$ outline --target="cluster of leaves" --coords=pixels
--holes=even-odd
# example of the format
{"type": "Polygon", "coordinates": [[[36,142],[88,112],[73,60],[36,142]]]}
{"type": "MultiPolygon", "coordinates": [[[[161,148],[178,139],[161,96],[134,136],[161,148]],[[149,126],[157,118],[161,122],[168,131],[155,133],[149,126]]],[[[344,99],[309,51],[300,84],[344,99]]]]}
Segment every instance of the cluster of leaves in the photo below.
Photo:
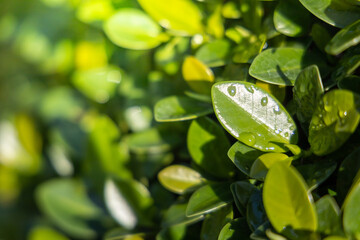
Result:
{"type": "Polygon", "coordinates": [[[27,0],[4,1],[0,13],[0,238],[11,239],[146,239],[169,240],[192,239],[214,240],[241,239],[299,240],[303,239],[360,240],[360,99],[360,79],[357,69],[360,64],[360,9],[358,0],[206,0],[27,0]]]}

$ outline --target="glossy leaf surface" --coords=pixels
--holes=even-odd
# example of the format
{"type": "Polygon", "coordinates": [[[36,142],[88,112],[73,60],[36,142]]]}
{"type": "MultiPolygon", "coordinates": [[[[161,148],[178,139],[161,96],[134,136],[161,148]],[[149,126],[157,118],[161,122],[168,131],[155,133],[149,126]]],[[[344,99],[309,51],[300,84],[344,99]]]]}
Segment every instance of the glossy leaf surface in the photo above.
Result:
{"type": "Polygon", "coordinates": [[[185,59],[182,68],[182,73],[185,80],[192,90],[196,91],[197,93],[204,94],[210,94],[211,90],[211,87],[214,82],[214,75],[211,69],[209,68],[203,63],[194,57],[190,56],[186,58],[185,59]]]}
{"type": "Polygon", "coordinates": [[[232,145],[228,152],[228,156],[238,169],[239,169],[245,174],[249,176],[251,167],[254,162],[259,156],[263,154],[263,152],[248,146],[238,141],[236,143],[232,145]]]}
{"type": "Polygon", "coordinates": [[[317,64],[320,70],[325,70],[326,66],[323,60],[317,55],[313,53],[307,52],[303,49],[299,48],[282,47],[284,48],[278,48],[268,49],[262,52],[255,58],[250,67],[249,71],[250,75],[262,81],[277,85],[293,86],[297,76],[304,68],[313,64],[317,64]]]}
{"type": "Polygon", "coordinates": [[[289,167],[286,163],[280,162],[271,167],[264,182],[263,195],[264,206],[268,217],[271,223],[276,230],[276,231],[281,232],[284,227],[291,227],[296,230],[304,230],[315,231],[317,228],[317,222],[316,211],[311,194],[308,192],[308,188],[303,178],[293,167],[289,167]]]}
{"type": "Polygon", "coordinates": [[[296,79],[293,90],[293,94],[294,100],[297,106],[297,116],[300,121],[305,122],[310,122],[311,119],[316,107],[316,105],[322,96],[324,91],[319,70],[317,66],[313,65],[308,67],[301,71],[296,79]]]}
{"type": "Polygon", "coordinates": [[[230,160],[224,157],[230,147],[230,143],[223,129],[211,119],[205,117],[194,120],[191,124],[189,128],[187,139],[187,146],[190,154],[194,162],[205,171],[213,176],[223,178],[231,177],[234,173],[234,167],[230,160]]]}
{"type": "Polygon", "coordinates": [[[246,144],[262,151],[270,151],[281,152],[286,151],[279,145],[289,143],[296,144],[297,140],[297,132],[295,123],[282,105],[274,98],[264,90],[251,83],[243,82],[221,82],[213,85],[212,94],[214,108],[216,115],[220,122],[227,131],[236,138],[246,144]]]}
{"type": "Polygon", "coordinates": [[[311,21],[311,16],[309,12],[297,1],[293,0],[281,0],[278,4],[274,12],[274,24],[277,31],[285,35],[292,37],[299,36],[304,34],[310,29],[311,21]]]}
{"type": "Polygon", "coordinates": [[[360,41],[360,20],[358,20],[345,28],[339,31],[331,40],[326,47],[326,52],[333,55],[337,55],[344,51],[352,46],[357,45],[360,41]]]}
{"type": "Polygon", "coordinates": [[[360,237],[360,208],[359,204],[360,200],[360,183],[358,183],[349,194],[345,201],[344,205],[343,222],[344,229],[347,235],[351,238],[359,239],[360,237]]]}
{"type": "Polygon", "coordinates": [[[115,44],[121,47],[132,49],[150,49],[155,47],[159,45],[162,41],[161,31],[161,27],[142,11],[135,9],[123,9],[120,10],[110,18],[107,21],[104,27],[105,32],[111,41],[115,44]]]}
{"type": "Polygon", "coordinates": [[[315,1],[309,0],[300,0],[304,7],[308,9],[312,14],[329,24],[337,27],[342,28],[352,23],[360,18],[360,10],[357,6],[353,6],[343,1],[331,0],[319,0],[315,1]]]}
{"type": "Polygon", "coordinates": [[[335,200],[335,199],[328,195],[326,195],[320,199],[316,202],[316,206],[318,219],[318,231],[324,234],[329,235],[334,235],[341,234],[342,229],[341,222],[341,214],[340,209],[335,200]]]}
{"type": "Polygon", "coordinates": [[[287,155],[280,153],[265,153],[257,158],[253,164],[250,171],[250,177],[253,178],[260,180],[264,180],[267,173],[271,166],[280,161],[284,161],[288,163],[288,165],[290,165],[292,159],[287,156],[287,155]]]}
{"type": "Polygon", "coordinates": [[[193,2],[189,0],[154,0],[150,1],[146,0],[138,0],[142,8],[154,19],[161,25],[165,28],[169,29],[173,31],[177,34],[184,35],[192,35],[197,34],[203,32],[202,17],[201,13],[197,6],[193,2]],[[178,10],[181,9],[181,11],[178,10]]]}
{"type": "Polygon", "coordinates": [[[324,95],[324,96],[319,102],[311,120],[309,129],[309,137],[308,139],[311,146],[311,150],[317,155],[326,155],[338,149],[350,136],[356,129],[360,120],[359,106],[360,102],[360,97],[352,92],[345,90],[333,90],[324,95]]]}
{"type": "Polygon", "coordinates": [[[157,102],[154,109],[154,113],[156,121],[163,122],[170,121],[174,121],[189,120],[212,113],[213,111],[210,104],[195,100],[191,98],[184,96],[169,96],[157,102]]]}
{"type": "Polygon", "coordinates": [[[193,193],[189,201],[186,211],[186,215],[190,217],[192,216],[196,216],[215,211],[231,203],[233,200],[229,184],[227,183],[217,183],[215,184],[207,185],[202,187],[193,193]]]}
{"type": "Polygon", "coordinates": [[[172,165],[165,168],[159,172],[158,177],[159,181],[164,187],[173,192],[181,194],[189,190],[194,188],[195,186],[200,185],[203,181],[201,175],[196,171],[189,167],[181,165],[172,165]]]}

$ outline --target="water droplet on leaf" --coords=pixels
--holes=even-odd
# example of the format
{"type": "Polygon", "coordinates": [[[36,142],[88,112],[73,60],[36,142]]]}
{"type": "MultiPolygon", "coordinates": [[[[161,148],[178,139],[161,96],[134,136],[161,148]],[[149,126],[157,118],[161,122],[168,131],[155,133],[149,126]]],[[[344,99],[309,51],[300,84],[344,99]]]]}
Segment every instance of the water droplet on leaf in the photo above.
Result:
{"type": "Polygon", "coordinates": [[[235,96],[236,92],[236,87],[234,86],[229,86],[227,90],[229,91],[227,92],[231,95],[229,96],[235,96]]]}
{"type": "Polygon", "coordinates": [[[239,139],[244,143],[250,146],[253,146],[255,144],[256,140],[256,139],[255,135],[249,132],[244,132],[239,135],[239,139]]]}
{"type": "Polygon", "coordinates": [[[263,97],[261,100],[261,104],[262,106],[266,106],[268,102],[268,98],[267,97],[263,97]]]}
{"type": "Polygon", "coordinates": [[[274,110],[274,113],[278,115],[281,113],[280,107],[277,105],[276,105],[273,110],[274,110]]]}

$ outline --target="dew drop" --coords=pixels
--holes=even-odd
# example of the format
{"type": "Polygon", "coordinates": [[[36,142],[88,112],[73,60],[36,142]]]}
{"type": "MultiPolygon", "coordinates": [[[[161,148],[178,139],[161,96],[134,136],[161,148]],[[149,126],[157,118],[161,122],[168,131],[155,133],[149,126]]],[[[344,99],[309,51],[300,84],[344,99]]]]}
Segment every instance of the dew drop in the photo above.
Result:
{"type": "Polygon", "coordinates": [[[266,106],[268,102],[268,98],[266,96],[261,99],[261,104],[262,106],[266,106]]]}
{"type": "Polygon", "coordinates": [[[231,95],[229,96],[235,96],[236,92],[236,87],[234,86],[229,86],[227,90],[229,91],[227,92],[231,95]]]}
{"type": "Polygon", "coordinates": [[[244,132],[239,135],[239,140],[241,140],[241,141],[249,146],[253,146],[255,144],[256,140],[256,139],[255,135],[249,132],[244,132]]]}
{"type": "Polygon", "coordinates": [[[254,88],[253,90],[252,86],[245,86],[246,90],[251,93],[254,93],[254,88]]]}
{"type": "Polygon", "coordinates": [[[289,129],[292,131],[295,130],[295,126],[293,125],[291,126],[290,127],[289,129]]]}
{"type": "Polygon", "coordinates": [[[287,132],[285,132],[284,136],[287,137],[289,137],[289,133],[287,132]]]}
{"type": "Polygon", "coordinates": [[[277,105],[276,105],[273,110],[275,114],[279,115],[281,112],[280,107],[277,105]]]}
{"type": "Polygon", "coordinates": [[[276,134],[280,134],[282,131],[282,129],[276,129],[275,132],[276,134]]]}

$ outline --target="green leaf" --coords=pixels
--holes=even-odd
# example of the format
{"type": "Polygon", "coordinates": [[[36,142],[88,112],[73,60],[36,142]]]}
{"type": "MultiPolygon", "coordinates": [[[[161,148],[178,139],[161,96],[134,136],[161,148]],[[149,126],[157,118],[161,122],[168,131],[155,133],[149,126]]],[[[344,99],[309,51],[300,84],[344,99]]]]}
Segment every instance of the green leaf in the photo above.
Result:
{"type": "Polygon", "coordinates": [[[264,10],[262,5],[260,1],[258,0],[240,0],[240,9],[242,18],[244,22],[244,26],[251,30],[253,32],[257,34],[261,32],[261,24],[262,18],[264,14],[264,10]]]}
{"type": "Polygon", "coordinates": [[[342,1],[338,0],[319,0],[315,1],[311,0],[300,0],[304,7],[308,9],[314,15],[327,23],[336,27],[342,28],[347,26],[360,18],[360,10],[358,7],[350,5],[342,1]]]}
{"type": "Polygon", "coordinates": [[[214,176],[222,178],[227,178],[233,176],[234,172],[234,167],[230,160],[225,157],[229,148],[230,148],[230,143],[225,134],[224,130],[217,124],[209,118],[203,117],[205,118],[198,118],[192,122],[189,128],[187,139],[187,144],[189,152],[194,162],[204,170],[208,173],[214,176]]]}
{"type": "Polygon", "coordinates": [[[191,196],[186,210],[186,215],[189,217],[196,216],[216,211],[217,210],[230,204],[233,200],[229,185],[228,183],[216,183],[214,184],[206,185],[194,192],[191,196]]]}
{"type": "Polygon", "coordinates": [[[204,240],[218,240],[218,236],[224,225],[231,221],[233,218],[233,212],[232,207],[233,206],[229,205],[228,206],[220,209],[207,215],[202,225],[201,232],[201,239],[204,240]]]}
{"type": "Polygon", "coordinates": [[[276,231],[281,232],[286,227],[290,227],[296,230],[303,230],[316,231],[317,227],[317,222],[316,211],[311,194],[308,192],[308,188],[303,178],[293,167],[289,166],[284,162],[279,162],[271,167],[264,182],[263,195],[263,199],[266,212],[269,219],[276,231]]]}
{"type": "Polygon", "coordinates": [[[317,155],[326,155],[340,148],[356,129],[360,120],[359,106],[360,102],[360,97],[352,92],[345,90],[333,90],[324,95],[322,99],[319,102],[311,120],[309,129],[309,137],[308,139],[311,146],[311,150],[317,155]]]}
{"type": "Polygon", "coordinates": [[[323,95],[324,91],[319,70],[316,64],[308,67],[301,71],[296,79],[293,90],[294,101],[297,106],[297,115],[298,119],[302,122],[309,123],[315,110],[317,104],[319,100],[323,95]]]}
{"type": "Polygon", "coordinates": [[[104,30],[107,35],[112,42],[120,47],[139,50],[142,49],[150,49],[158,46],[164,39],[165,41],[167,37],[161,33],[161,27],[142,11],[135,9],[121,9],[115,14],[107,20],[104,26],[104,30]]]}
{"type": "Polygon", "coordinates": [[[293,0],[281,0],[278,4],[274,11],[274,23],[276,30],[283,34],[292,37],[305,35],[309,31],[311,24],[311,16],[309,12],[297,1],[293,0]]]}
{"type": "Polygon", "coordinates": [[[360,77],[355,75],[351,75],[351,76],[346,77],[342,79],[338,82],[338,87],[341,89],[345,89],[349,90],[358,94],[360,94],[360,77]]]}
{"type": "Polygon", "coordinates": [[[288,165],[290,165],[292,160],[292,158],[290,158],[286,155],[281,153],[265,153],[257,158],[253,164],[250,171],[250,177],[259,180],[264,181],[266,175],[271,166],[280,161],[284,161],[288,163],[288,165]]]}
{"type": "Polygon", "coordinates": [[[336,162],[334,162],[330,160],[326,161],[318,161],[312,164],[306,164],[300,165],[296,167],[297,169],[301,174],[305,180],[309,187],[309,191],[311,191],[315,189],[322,183],[329,178],[336,169],[337,165],[336,162]]]}
{"type": "Polygon", "coordinates": [[[331,75],[331,80],[327,85],[330,87],[334,85],[343,79],[347,76],[353,73],[360,65],[360,58],[359,49],[355,49],[355,54],[352,52],[346,52],[348,53],[344,55],[338,63],[336,67],[333,71],[331,75]]]}
{"type": "Polygon", "coordinates": [[[193,90],[198,93],[206,95],[210,95],[211,89],[211,87],[214,82],[214,75],[211,69],[209,68],[203,63],[194,57],[193,56],[189,56],[185,58],[182,68],[182,74],[185,80],[192,90],[193,90]]]}
{"type": "Polygon", "coordinates": [[[246,216],[246,210],[248,203],[248,202],[253,191],[258,191],[256,187],[253,185],[247,182],[243,181],[238,181],[231,184],[230,188],[233,195],[234,200],[237,207],[242,216],[246,216]]]}
{"type": "Polygon", "coordinates": [[[217,67],[225,65],[228,60],[231,45],[229,41],[225,39],[220,39],[213,41],[202,46],[197,50],[195,55],[197,59],[198,59],[210,67],[217,67]]]}
{"type": "Polygon", "coordinates": [[[358,44],[360,41],[360,20],[358,20],[345,28],[339,31],[331,40],[327,45],[325,49],[327,53],[334,55],[337,55],[349,48],[353,46],[358,44]]]}
{"type": "Polygon", "coordinates": [[[329,236],[325,238],[323,239],[325,240],[348,240],[348,238],[340,236],[329,236]]]}
{"type": "Polygon", "coordinates": [[[214,84],[212,90],[212,95],[214,108],[216,115],[220,122],[227,131],[236,138],[246,144],[262,151],[267,151],[282,152],[287,151],[279,145],[288,143],[297,144],[297,132],[295,123],[282,105],[273,97],[268,93],[254,84],[245,82],[233,82],[222,82],[214,84]]]}
{"type": "Polygon", "coordinates": [[[341,234],[342,230],[341,221],[341,214],[340,209],[335,200],[330,195],[326,195],[320,199],[316,202],[316,207],[318,219],[318,229],[317,231],[326,235],[334,235],[341,234]]]}
{"type": "Polygon", "coordinates": [[[347,194],[350,189],[357,174],[360,168],[360,148],[357,148],[346,157],[341,164],[338,171],[337,176],[336,191],[337,189],[337,198],[340,203],[343,202],[347,194]]]}
{"type": "Polygon", "coordinates": [[[360,182],[358,182],[358,183],[349,194],[346,199],[343,208],[344,209],[343,216],[343,223],[344,229],[348,237],[352,239],[360,239],[360,208],[359,204],[360,200],[360,182]]]}
{"type": "Polygon", "coordinates": [[[165,213],[163,218],[162,227],[166,228],[170,226],[184,224],[191,224],[199,221],[203,219],[204,219],[204,215],[198,215],[190,217],[187,217],[186,214],[187,202],[183,203],[179,202],[175,203],[171,206],[169,208],[165,213]]]}
{"type": "Polygon", "coordinates": [[[46,239],[59,240],[69,240],[69,238],[68,238],[57,231],[51,228],[42,226],[38,226],[32,229],[31,230],[27,238],[29,240],[42,240],[46,239]]]}
{"type": "Polygon", "coordinates": [[[323,52],[325,52],[325,48],[328,43],[329,43],[332,37],[332,34],[329,28],[328,29],[326,24],[316,23],[314,23],[311,30],[311,35],[314,42],[319,49],[323,52]]]}
{"type": "Polygon", "coordinates": [[[189,167],[181,165],[172,165],[165,168],[158,173],[158,178],[160,183],[167,189],[175,193],[181,194],[192,189],[197,186],[203,183],[202,175],[196,171],[189,167]]]}
{"type": "Polygon", "coordinates": [[[219,235],[218,240],[232,240],[245,239],[249,239],[249,237],[251,233],[250,229],[249,229],[245,218],[237,218],[226,224],[222,229],[219,235]]]}
{"type": "Polygon", "coordinates": [[[228,156],[238,169],[239,169],[245,174],[248,176],[250,175],[250,171],[251,167],[256,159],[261,155],[263,154],[263,152],[248,146],[238,141],[236,143],[232,145],[228,152],[228,156]]]}
{"type": "Polygon", "coordinates": [[[198,101],[188,97],[184,96],[169,96],[157,102],[154,109],[155,120],[161,122],[181,121],[185,120],[189,120],[193,119],[212,113],[213,111],[210,104],[204,102],[198,101]]]}
{"type": "Polygon", "coordinates": [[[293,86],[297,76],[304,68],[313,64],[317,64],[321,71],[326,71],[326,65],[323,59],[318,55],[300,48],[282,47],[284,48],[278,48],[268,49],[259,54],[254,60],[250,67],[249,71],[250,75],[262,81],[277,85],[293,86]]]}
{"type": "Polygon", "coordinates": [[[263,202],[262,192],[259,190],[252,192],[248,201],[246,209],[246,218],[251,230],[253,231],[259,227],[267,221],[267,218],[264,207],[263,202]]]}
{"type": "Polygon", "coordinates": [[[154,19],[161,25],[166,28],[177,34],[182,35],[191,35],[200,34],[204,32],[204,27],[202,24],[202,15],[199,9],[192,1],[188,0],[154,0],[150,1],[146,0],[138,0],[139,3],[144,10],[154,19]],[[178,10],[181,9],[181,11],[178,10]]]}
{"type": "Polygon", "coordinates": [[[83,183],[79,181],[70,179],[53,179],[40,184],[36,190],[36,200],[39,207],[57,226],[67,233],[76,238],[93,238],[96,236],[96,232],[86,222],[91,219],[94,220],[101,215],[101,210],[87,197],[83,183]]]}

